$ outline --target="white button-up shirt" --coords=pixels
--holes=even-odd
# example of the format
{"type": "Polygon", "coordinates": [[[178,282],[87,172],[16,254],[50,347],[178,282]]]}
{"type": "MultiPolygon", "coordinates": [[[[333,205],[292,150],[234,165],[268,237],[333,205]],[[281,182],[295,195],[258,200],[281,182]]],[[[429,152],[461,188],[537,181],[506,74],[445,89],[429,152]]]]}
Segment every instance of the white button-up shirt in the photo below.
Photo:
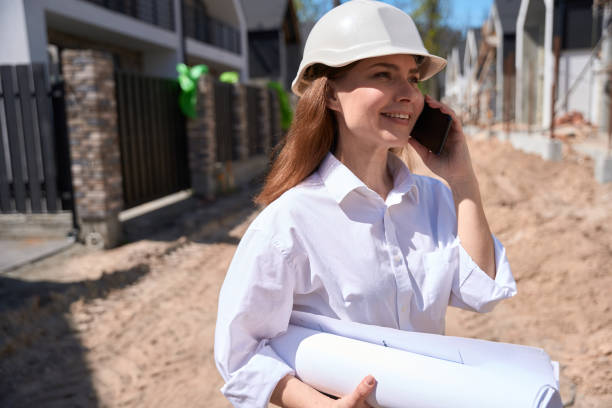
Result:
{"type": "Polygon", "coordinates": [[[286,331],[292,309],[363,323],[430,333],[444,334],[446,307],[450,305],[482,312],[490,311],[498,301],[516,294],[516,287],[503,247],[495,237],[496,279],[492,279],[481,270],[462,247],[457,235],[457,221],[451,191],[439,181],[428,177],[411,174],[402,161],[390,152],[388,162],[395,184],[385,200],[369,188],[330,153],[312,175],[267,206],[252,223],[239,244],[220,293],[215,340],[215,361],[226,383],[221,391],[235,407],[265,407],[278,381],[294,371],[270,348],[269,339],[286,331]]]}

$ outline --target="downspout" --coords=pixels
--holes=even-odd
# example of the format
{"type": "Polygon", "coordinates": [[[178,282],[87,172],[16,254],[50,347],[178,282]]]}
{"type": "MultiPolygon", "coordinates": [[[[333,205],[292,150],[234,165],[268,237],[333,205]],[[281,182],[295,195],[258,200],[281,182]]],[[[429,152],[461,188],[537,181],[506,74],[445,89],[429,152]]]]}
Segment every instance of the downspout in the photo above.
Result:
{"type": "Polygon", "coordinates": [[[545,129],[549,126],[552,114],[552,85],[553,80],[554,70],[553,40],[554,10],[554,0],[546,0],[545,5],[546,9],[545,14],[545,29],[544,50],[545,54],[544,65],[544,73],[543,106],[541,127],[545,129]]]}
{"type": "Polygon", "coordinates": [[[178,37],[179,43],[179,56],[178,54],[179,62],[187,64],[186,55],[186,42],[184,33],[183,20],[184,11],[183,0],[174,0],[175,20],[175,27],[176,33],[178,37]]]}
{"type": "Polygon", "coordinates": [[[515,92],[515,117],[517,122],[524,124],[527,122],[523,104],[523,59],[524,31],[526,16],[529,4],[529,0],[522,0],[521,3],[517,20],[516,31],[516,44],[515,65],[516,69],[515,92]]]}

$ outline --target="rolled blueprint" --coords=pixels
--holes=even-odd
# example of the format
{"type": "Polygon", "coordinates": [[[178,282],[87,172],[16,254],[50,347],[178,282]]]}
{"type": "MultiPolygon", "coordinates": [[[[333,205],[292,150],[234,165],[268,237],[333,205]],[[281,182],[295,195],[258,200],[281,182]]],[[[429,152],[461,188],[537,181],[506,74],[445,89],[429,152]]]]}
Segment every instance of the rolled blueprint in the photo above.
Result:
{"type": "Polygon", "coordinates": [[[467,408],[488,407],[511,408],[523,407],[544,408],[562,408],[554,366],[545,352],[537,348],[479,340],[404,331],[354,323],[294,311],[287,333],[271,340],[272,347],[295,371],[302,381],[325,393],[338,396],[349,394],[366,375],[371,374],[377,379],[377,387],[367,401],[374,407],[397,408],[417,407],[422,408],[467,408]]]}

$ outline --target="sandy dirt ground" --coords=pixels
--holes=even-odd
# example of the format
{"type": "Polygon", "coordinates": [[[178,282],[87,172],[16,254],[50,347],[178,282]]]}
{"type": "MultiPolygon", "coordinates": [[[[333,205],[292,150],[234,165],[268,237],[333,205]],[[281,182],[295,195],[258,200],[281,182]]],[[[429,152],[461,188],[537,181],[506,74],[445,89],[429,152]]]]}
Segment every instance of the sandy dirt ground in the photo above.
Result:
{"type": "MultiPolygon", "coordinates": [[[[229,407],[218,390],[223,383],[215,368],[212,355],[217,295],[240,236],[257,213],[243,196],[228,211],[220,211],[213,221],[200,219],[198,213],[183,215],[175,227],[111,251],[93,252],[77,246],[64,253],[0,277],[0,407],[229,407]]],[[[534,155],[518,152],[502,141],[471,140],[472,153],[492,230],[506,246],[520,292],[516,297],[499,305],[491,314],[482,315],[450,309],[447,318],[447,334],[543,347],[561,366],[562,393],[566,406],[612,408],[612,185],[598,185],[593,178],[593,162],[566,149],[566,158],[560,163],[547,162],[534,155]]]]}

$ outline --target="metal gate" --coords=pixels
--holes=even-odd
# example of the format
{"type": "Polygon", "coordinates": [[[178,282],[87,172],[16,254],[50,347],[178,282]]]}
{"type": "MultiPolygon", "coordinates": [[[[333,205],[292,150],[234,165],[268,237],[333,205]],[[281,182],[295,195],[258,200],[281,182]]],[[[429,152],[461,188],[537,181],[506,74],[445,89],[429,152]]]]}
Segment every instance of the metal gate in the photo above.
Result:
{"type": "Polygon", "coordinates": [[[53,213],[73,209],[71,175],[64,106],[63,83],[53,83],[51,89],[47,83],[44,64],[29,64],[31,65],[0,66],[0,213],[53,213]]]}
{"type": "Polygon", "coordinates": [[[233,138],[233,106],[232,102],[233,98],[233,85],[217,81],[214,84],[214,91],[216,123],[216,133],[217,161],[222,162],[239,159],[238,153],[234,147],[233,138]]]}
{"type": "Polygon", "coordinates": [[[146,77],[139,74],[123,72],[116,72],[115,77],[116,81],[118,124],[122,167],[124,202],[125,209],[186,189],[190,187],[185,120],[179,109],[178,101],[180,89],[176,80],[146,77]]]}

